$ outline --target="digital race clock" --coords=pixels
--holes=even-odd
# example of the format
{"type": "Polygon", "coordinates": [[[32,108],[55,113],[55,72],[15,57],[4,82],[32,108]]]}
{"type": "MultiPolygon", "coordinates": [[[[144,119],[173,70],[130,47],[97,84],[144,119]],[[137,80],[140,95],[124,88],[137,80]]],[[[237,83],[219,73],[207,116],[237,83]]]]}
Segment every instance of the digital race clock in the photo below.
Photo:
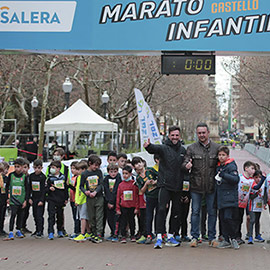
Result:
{"type": "Polygon", "coordinates": [[[162,68],[161,73],[164,74],[206,74],[210,75],[211,74],[215,74],[215,55],[188,55],[190,56],[184,55],[169,55],[164,54],[166,55],[162,55],[161,62],[162,68]]]}

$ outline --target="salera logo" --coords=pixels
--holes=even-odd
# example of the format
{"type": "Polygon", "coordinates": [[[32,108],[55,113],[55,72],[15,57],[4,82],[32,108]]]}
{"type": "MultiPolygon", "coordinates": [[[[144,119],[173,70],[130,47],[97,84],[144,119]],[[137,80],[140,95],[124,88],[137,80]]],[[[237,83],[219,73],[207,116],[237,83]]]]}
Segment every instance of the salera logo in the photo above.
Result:
{"type": "Polygon", "coordinates": [[[77,2],[73,1],[66,1],[62,2],[58,1],[0,1],[0,31],[6,31],[41,32],[67,32],[71,31],[77,2]]]}

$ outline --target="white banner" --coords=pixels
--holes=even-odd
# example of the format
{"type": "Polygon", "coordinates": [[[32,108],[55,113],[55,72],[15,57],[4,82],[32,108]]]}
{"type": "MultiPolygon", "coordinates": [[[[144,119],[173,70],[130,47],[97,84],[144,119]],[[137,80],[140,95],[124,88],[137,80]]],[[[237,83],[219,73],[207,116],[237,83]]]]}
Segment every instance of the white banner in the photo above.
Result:
{"type": "Polygon", "coordinates": [[[135,88],[134,91],[135,91],[136,105],[137,105],[138,119],[140,127],[141,147],[141,151],[145,151],[144,147],[143,146],[144,142],[148,140],[149,137],[152,144],[161,144],[161,140],[158,128],[156,123],[152,112],[149,106],[144,99],[142,92],[138,89],[135,88]]]}

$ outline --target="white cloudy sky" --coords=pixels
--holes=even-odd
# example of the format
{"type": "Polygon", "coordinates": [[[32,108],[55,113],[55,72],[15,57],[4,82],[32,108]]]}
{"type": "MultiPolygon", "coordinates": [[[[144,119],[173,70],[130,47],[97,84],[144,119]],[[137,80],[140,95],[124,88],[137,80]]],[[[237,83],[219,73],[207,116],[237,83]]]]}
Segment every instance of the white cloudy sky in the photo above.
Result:
{"type": "MultiPolygon", "coordinates": [[[[216,59],[216,74],[215,78],[216,82],[216,89],[217,95],[222,95],[224,93],[226,99],[228,100],[229,96],[229,92],[231,79],[230,80],[231,77],[224,69],[222,65],[222,61],[229,61],[231,57],[227,56],[225,57],[217,56],[216,59]]],[[[221,107],[221,112],[228,109],[228,104],[227,100],[224,104],[224,99],[220,96],[219,99],[219,100],[221,107]]]]}

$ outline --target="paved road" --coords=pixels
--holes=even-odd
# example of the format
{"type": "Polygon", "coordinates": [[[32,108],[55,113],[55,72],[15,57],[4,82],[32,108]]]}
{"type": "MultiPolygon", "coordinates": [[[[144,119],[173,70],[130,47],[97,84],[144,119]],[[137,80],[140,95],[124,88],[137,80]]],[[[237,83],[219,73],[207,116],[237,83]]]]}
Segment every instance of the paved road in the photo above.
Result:
{"type": "MultiPolygon", "coordinates": [[[[17,239],[8,242],[0,241],[0,258],[9,258],[6,260],[0,260],[0,269],[30,269],[63,270],[90,269],[123,269],[128,270],[139,269],[150,270],[169,269],[224,269],[229,270],[256,269],[265,268],[270,261],[270,244],[264,243],[256,243],[253,245],[242,245],[240,250],[220,250],[208,247],[207,243],[203,243],[200,247],[193,249],[190,248],[187,243],[183,243],[181,247],[173,248],[165,247],[161,250],[154,250],[152,245],[149,246],[130,243],[125,244],[104,242],[100,244],[94,244],[90,242],[80,243],[76,243],[66,239],[57,239],[50,241],[45,238],[38,240],[28,236],[24,239],[17,239]]],[[[239,168],[239,172],[242,172],[242,166],[245,160],[251,160],[260,163],[263,169],[268,173],[270,169],[248,153],[240,150],[231,150],[231,156],[235,158],[239,168]]],[[[269,218],[268,210],[263,212],[261,230],[265,239],[270,239],[270,218],[269,218]]],[[[66,226],[68,231],[72,232],[71,214],[69,206],[66,210],[66,226]]],[[[33,223],[29,221],[29,227],[33,230],[33,223]]]]}

